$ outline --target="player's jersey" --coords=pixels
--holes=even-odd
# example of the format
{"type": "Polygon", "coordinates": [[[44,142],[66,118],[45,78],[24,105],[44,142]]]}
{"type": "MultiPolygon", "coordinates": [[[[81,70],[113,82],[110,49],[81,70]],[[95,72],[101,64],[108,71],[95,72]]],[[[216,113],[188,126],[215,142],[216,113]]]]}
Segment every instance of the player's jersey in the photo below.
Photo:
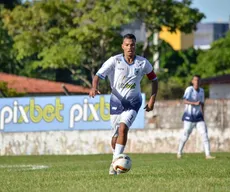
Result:
{"type": "MultiPolygon", "coordinates": [[[[107,76],[110,82],[110,85],[112,90],[110,102],[110,114],[120,114],[124,111],[131,109],[134,109],[137,113],[142,103],[142,100],[140,84],[143,75],[151,73],[153,69],[149,61],[144,58],[140,56],[136,56],[133,64],[128,64],[125,60],[123,54],[120,54],[109,58],[102,66],[99,70],[96,75],[103,79],[107,76]]],[[[156,79],[155,75],[152,80],[156,79]]]]}
{"type": "MultiPolygon", "coordinates": [[[[184,113],[182,119],[184,121],[197,122],[202,121],[204,120],[200,104],[199,106],[187,104],[185,104],[185,108],[184,113]]],[[[192,87],[194,86],[189,86],[185,91],[183,98],[189,101],[194,102],[201,101],[199,102],[204,103],[204,90],[201,88],[199,88],[199,91],[197,91],[192,87]]]]}

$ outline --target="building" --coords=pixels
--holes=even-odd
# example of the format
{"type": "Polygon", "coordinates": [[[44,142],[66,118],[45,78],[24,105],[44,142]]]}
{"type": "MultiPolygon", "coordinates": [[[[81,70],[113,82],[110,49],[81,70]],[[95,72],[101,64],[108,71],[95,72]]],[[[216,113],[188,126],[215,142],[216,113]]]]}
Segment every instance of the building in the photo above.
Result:
{"type": "MultiPolygon", "coordinates": [[[[212,42],[220,38],[224,37],[226,33],[229,29],[229,24],[227,23],[198,23],[197,26],[197,30],[189,34],[186,34],[178,30],[177,31],[172,33],[168,31],[167,27],[162,26],[162,30],[159,34],[159,38],[167,42],[172,46],[174,50],[183,50],[192,47],[202,49],[209,49],[212,42]]],[[[121,34],[123,35],[127,33],[132,33],[136,36],[137,40],[137,42],[144,42],[146,37],[146,30],[144,22],[138,21],[133,22],[133,23],[123,26],[121,34]]]]}
{"type": "Polygon", "coordinates": [[[26,77],[14,75],[0,72],[0,82],[6,82],[9,88],[15,89],[18,93],[26,93],[27,96],[38,96],[65,95],[69,93],[69,94],[74,95],[84,94],[88,94],[90,89],[81,86],[69,84],[64,84],[61,82],[56,82],[52,81],[26,77]]]}
{"type": "Polygon", "coordinates": [[[214,77],[206,78],[201,80],[201,84],[204,85],[209,85],[209,98],[214,99],[230,99],[230,74],[226,74],[228,75],[223,75],[214,77]]]}
{"type": "Polygon", "coordinates": [[[196,48],[205,49],[209,49],[212,42],[219,39],[220,38],[224,37],[227,32],[229,29],[229,24],[227,23],[198,23],[197,25],[197,29],[194,34],[194,47],[196,48]]]}
{"type": "Polygon", "coordinates": [[[174,50],[182,50],[187,49],[191,47],[193,47],[194,43],[194,33],[186,34],[178,30],[176,30],[176,32],[171,33],[173,32],[168,31],[167,27],[162,27],[162,30],[159,34],[159,38],[165,41],[171,45],[174,50]]]}

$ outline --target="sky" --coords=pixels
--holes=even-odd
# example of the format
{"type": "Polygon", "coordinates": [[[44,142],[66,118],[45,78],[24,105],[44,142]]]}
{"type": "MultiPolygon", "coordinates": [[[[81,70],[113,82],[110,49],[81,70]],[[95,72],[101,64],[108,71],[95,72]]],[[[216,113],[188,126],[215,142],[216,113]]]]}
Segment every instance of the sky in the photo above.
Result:
{"type": "Polygon", "coordinates": [[[206,18],[201,21],[202,23],[213,22],[229,22],[230,14],[230,0],[193,0],[193,2],[192,7],[197,8],[206,15],[206,18]]]}

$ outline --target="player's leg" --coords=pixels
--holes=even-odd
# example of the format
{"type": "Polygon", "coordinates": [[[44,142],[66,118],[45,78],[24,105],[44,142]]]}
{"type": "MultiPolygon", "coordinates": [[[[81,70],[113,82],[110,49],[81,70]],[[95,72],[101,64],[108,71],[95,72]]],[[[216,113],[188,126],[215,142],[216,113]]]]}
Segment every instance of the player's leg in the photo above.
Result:
{"type": "Polygon", "coordinates": [[[129,127],[131,126],[134,121],[136,117],[137,113],[135,110],[127,110],[129,111],[124,111],[120,116],[120,125],[118,131],[118,137],[116,141],[114,156],[116,157],[117,155],[122,154],[125,148],[127,140],[129,127]]]}
{"type": "Polygon", "coordinates": [[[210,144],[208,136],[208,132],[207,127],[204,121],[201,121],[197,123],[197,129],[200,133],[202,137],[204,147],[206,159],[213,159],[216,157],[212,157],[210,154],[210,144]]]}
{"type": "MultiPolygon", "coordinates": [[[[112,130],[112,134],[111,145],[113,153],[113,156],[112,161],[113,162],[115,155],[114,155],[116,143],[118,136],[118,131],[120,120],[120,115],[110,115],[110,119],[112,130]]],[[[112,162],[111,164],[109,170],[109,174],[112,175],[116,175],[116,171],[113,169],[112,162]]]]}
{"type": "Polygon", "coordinates": [[[183,124],[183,129],[180,140],[177,154],[177,158],[181,158],[181,157],[185,144],[187,141],[194,127],[194,123],[188,121],[184,121],[183,124]]]}

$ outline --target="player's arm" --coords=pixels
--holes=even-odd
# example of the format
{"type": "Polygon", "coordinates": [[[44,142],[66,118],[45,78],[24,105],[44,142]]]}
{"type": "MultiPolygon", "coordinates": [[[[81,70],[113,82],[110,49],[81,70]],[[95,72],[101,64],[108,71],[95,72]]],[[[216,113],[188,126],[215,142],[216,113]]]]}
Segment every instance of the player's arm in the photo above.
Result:
{"type": "Polygon", "coordinates": [[[189,99],[184,99],[184,104],[196,105],[200,105],[202,103],[199,101],[194,102],[192,101],[187,100],[189,99]]]}
{"type": "Polygon", "coordinates": [[[98,71],[94,77],[92,83],[92,87],[89,93],[90,98],[91,97],[95,97],[94,96],[101,93],[100,92],[98,89],[99,81],[101,79],[105,79],[106,77],[107,76],[113,71],[114,65],[115,64],[114,59],[113,57],[110,57],[102,66],[98,71]]]}
{"type": "Polygon", "coordinates": [[[192,95],[192,91],[191,87],[187,87],[189,88],[186,88],[183,98],[184,104],[195,105],[196,105],[196,106],[201,104],[201,102],[199,101],[191,101],[192,95]]]}
{"type": "Polygon", "coordinates": [[[147,77],[151,80],[152,80],[152,92],[149,100],[147,104],[144,109],[148,112],[153,110],[155,102],[158,89],[158,81],[155,73],[153,71],[151,72],[148,74],[147,73],[147,77]]]}
{"type": "Polygon", "coordinates": [[[100,94],[100,91],[98,89],[99,80],[100,80],[99,76],[95,75],[92,82],[92,87],[89,93],[89,96],[94,98],[95,95],[100,94]]]}

